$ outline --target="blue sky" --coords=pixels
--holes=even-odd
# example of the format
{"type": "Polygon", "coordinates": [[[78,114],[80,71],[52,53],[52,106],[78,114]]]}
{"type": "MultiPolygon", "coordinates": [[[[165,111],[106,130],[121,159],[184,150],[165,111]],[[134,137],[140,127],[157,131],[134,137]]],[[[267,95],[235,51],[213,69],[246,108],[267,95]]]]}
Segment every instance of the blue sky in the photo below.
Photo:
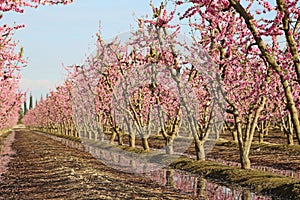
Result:
{"type": "Polygon", "coordinates": [[[65,6],[40,6],[38,9],[26,8],[24,14],[8,13],[4,13],[1,23],[6,23],[11,25],[15,22],[18,24],[25,24],[26,28],[16,31],[14,38],[19,42],[19,46],[24,46],[24,56],[28,58],[28,66],[21,71],[22,76],[21,87],[24,90],[29,89],[35,97],[40,98],[41,93],[45,96],[49,88],[53,88],[61,82],[66,75],[62,66],[62,62],[66,65],[78,64],[82,64],[86,56],[90,54],[95,49],[94,44],[96,40],[95,35],[98,31],[99,21],[101,21],[103,37],[108,39],[120,33],[130,31],[130,25],[136,26],[136,19],[147,14],[151,14],[151,10],[148,0],[75,0],[75,3],[65,6]]]}

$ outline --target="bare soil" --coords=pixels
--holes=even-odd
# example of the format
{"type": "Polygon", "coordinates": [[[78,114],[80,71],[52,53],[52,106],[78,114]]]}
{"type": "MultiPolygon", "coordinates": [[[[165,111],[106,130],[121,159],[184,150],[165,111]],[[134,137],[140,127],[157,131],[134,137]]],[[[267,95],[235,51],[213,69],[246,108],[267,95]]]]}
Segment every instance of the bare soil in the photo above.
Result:
{"type": "Polygon", "coordinates": [[[25,130],[16,130],[15,141],[12,146],[16,153],[10,162],[8,167],[8,171],[4,174],[0,183],[0,199],[6,200],[11,199],[15,200],[22,199],[119,199],[192,199],[188,195],[180,193],[171,188],[161,186],[151,180],[150,178],[118,171],[106,166],[94,158],[89,154],[76,149],[70,148],[60,143],[45,136],[25,130]]]}

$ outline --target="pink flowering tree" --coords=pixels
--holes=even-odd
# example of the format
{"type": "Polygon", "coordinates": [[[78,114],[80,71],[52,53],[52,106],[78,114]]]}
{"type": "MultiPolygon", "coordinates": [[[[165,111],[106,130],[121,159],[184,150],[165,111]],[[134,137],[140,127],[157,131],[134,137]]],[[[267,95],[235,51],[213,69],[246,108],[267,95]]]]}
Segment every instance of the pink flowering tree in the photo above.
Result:
{"type": "MultiPolygon", "coordinates": [[[[198,48],[193,48],[193,44],[188,44],[186,40],[179,37],[180,29],[179,25],[171,25],[177,9],[169,13],[163,3],[159,7],[155,7],[152,3],[153,17],[151,20],[139,20],[139,31],[133,36],[135,53],[142,54],[145,62],[142,66],[145,68],[142,74],[150,74],[150,78],[147,77],[151,84],[158,86],[162,85],[170,90],[172,95],[176,96],[173,109],[174,119],[170,127],[177,127],[172,130],[168,130],[169,125],[160,123],[161,132],[166,140],[166,144],[173,143],[174,138],[182,127],[182,123],[186,125],[187,130],[194,139],[197,159],[204,160],[205,156],[204,144],[208,139],[215,140],[211,133],[213,128],[220,124],[216,117],[223,118],[218,105],[223,100],[216,100],[216,94],[211,91],[218,91],[217,84],[214,84],[215,80],[215,70],[209,57],[205,52],[198,48]],[[147,41],[146,45],[144,40],[147,41]]],[[[158,108],[158,121],[161,121],[162,114],[158,108]]],[[[172,99],[169,99],[171,105],[172,99]]]]}
{"type": "Polygon", "coordinates": [[[47,98],[43,99],[32,109],[30,109],[24,117],[22,121],[26,126],[34,130],[38,130],[50,133],[60,134],[68,136],[78,137],[78,133],[74,122],[71,97],[71,93],[72,89],[71,85],[69,81],[65,81],[65,82],[62,86],[58,86],[55,91],[51,91],[47,97],[47,98]]]}
{"type": "MultiPolygon", "coordinates": [[[[191,1],[192,5],[183,15],[181,19],[190,18],[190,25],[194,33],[194,37],[200,46],[205,49],[214,60],[220,70],[217,80],[222,81],[224,96],[227,104],[225,109],[229,115],[226,122],[234,124],[240,151],[240,160],[242,168],[246,169],[250,168],[249,152],[255,131],[259,123],[267,118],[261,115],[274,92],[273,86],[276,85],[279,80],[275,70],[270,67],[270,63],[263,57],[254,37],[244,21],[232,6],[231,8],[228,1],[191,1]],[[193,19],[197,19],[195,23],[193,19]]],[[[268,49],[277,49],[277,43],[268,45],[268,49]]],[[[277,35],[270,35],[271,39],[275,40],[277,35]]],[[[184,2],[178,2],[179,5],[184,2]]],[[[272,114],[264,112],[267,115],[272,114]]]]}
{"type": "MultiPolygon", "coordinates": [[[[23,53],[23,48],[21,48],[19,52],[16,52],[16,47],[17,43],[13,39],[13,32],[25,26],[21,25],[10,26],[6,24],[2,24],[0,27],[0,44],[1,42],[0,53],[1,58],[0,61],[0,93],[1,97],[0,106],[0,111],[1,115],[0,122],[0,129],[6,128],[16,124],[17,123],[18,113],[24,100],[23,94],[18,90],[18,87],[20,79],[19,71],[22,66],[26,63],[22,57],[23,53]]],[[[36,8],[39,4],[40,5],[67,4],[72,2],[72,0],[33,0],[29,1],[21,0],[17,1],[13,0],[9,0],[0,2],[0,11],[2,12],[0,16],[0,21],[3,14],[10,11],[20,13],[24,13],[24,7],[32,7],[36,8]]]]}
{"type": "Polygon", "coordinates": [[[95,103],[94,88],[95,82],[91,81],[95,79],[90,80],[87,78],[88,74],[83,68],[87,65],[82,66],[78,66],[74,65],[74,66],[69,67],[68,71],[69,71],[68,79],[71,84],[71,91],[72,95],[71,98],[73,114],[74,118],[74,122],[80,134],[80,137],[84,138],[93,139],[91,138],[97,139],[98,136],[96,120],[95,103]]]}
{"type": "MultiPolygon", "coordinates": [[[[225,19],[221,16],[236,16],[234,22],[239,21],[239,26],[244,27],[244,31],[240,32],[236,38],[243,38],[251,41],[251,47],[256,48],[262,59],[267,63],[267,67],[273,71],[279,76],[279,80],[283,89],[285,98],[286,106],[291,116],[294,130],[297,137],[298,143],[300,143],[299,109],[298,111],[296,98],[299,93],[299,68],[300,68],[298,51],[299,45],[299,26],[300,22],[299,13],[299,1],[279,0],[272,4],[267,1],[262,0],[257,2],[247,1],[242,5],[239,1],[231,0],[219,2],[220,1],[201,1],[195,0],[190,2],[193,4],[185,14],[184,17],[189,17],[197,13],[203,14],[202,7],[209,16],[218,16],[217,19],[225,19]],[[280,40],[282,45],[278,45],[280,40]]],[[[232,34],[227,34],[227,36],[234,35],[232,34]]]]}
{"type": "Polygon", "coordinates": [[[16,43],[12,41],[12,35],[13,31],[21,27],[22,26],[17,26],[12,28],[7,26],[8,25],[4,25],[0,27],[0,43],[1,41],[0,54],[1,57],[0,62],[0,96],[1,94],[0,109],[1,116],[0,121],[0,130],[5,128],[9,128],[17,123],[18,113],[21,107],[23,100],[23,94],[19,91],[18,86],[20,80],[20,76],[18,72],[21,65],[25,63],[22,58],[22,48],[19,53],[15,54],[15,49],[16,43]]]}
{"type": "Polygon", "coordinates": [[[23,95],[19,90],[18,92],[18,85],[19,81],[18,77],[13,76],[4,80],[0,80],[0,96],[1,100],[0,109],[1,114],[0,121],[0,130],[9,128],[17,124],[19,116],[19,111],[23,101],[24,100],[23,95]]]}

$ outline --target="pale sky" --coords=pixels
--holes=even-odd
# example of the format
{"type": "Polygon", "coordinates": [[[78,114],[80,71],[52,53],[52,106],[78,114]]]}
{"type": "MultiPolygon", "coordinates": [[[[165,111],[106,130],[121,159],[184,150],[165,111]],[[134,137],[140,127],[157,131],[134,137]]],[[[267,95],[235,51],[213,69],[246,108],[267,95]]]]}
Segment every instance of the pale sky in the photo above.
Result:
{"type": "Polygon", "coordinates": [[[4,13],[1,23],[11,25],[15,22],[18,24],[25,24],[26,27],[15,32],[14,38],[19,41],[19,45],[24,47],[24,56],[28,58],[28,66],[21,71],[22,76],[21,87],[24,90],[29,89],[38,100],[43,93],[43,97],[49,90],[49,88],[53,88],[61,82],[65,76],[65,72],[62,66],[62,62],[66,65],[78,64],[82,64],[86,56],[90,54],[95,49],[94,45],[96,40],[95,35],[98,31],[99,21],[101,21],[103,37],[109,39],[120,33],[130,31],[130,25],[136,26],[136,19],[147,14],[151,14],[151,9],[149,5],[149,0],[75,0],[75,3],[65,6],[42,6],[37,9],[26,8],[24,14],[4,13]]]}

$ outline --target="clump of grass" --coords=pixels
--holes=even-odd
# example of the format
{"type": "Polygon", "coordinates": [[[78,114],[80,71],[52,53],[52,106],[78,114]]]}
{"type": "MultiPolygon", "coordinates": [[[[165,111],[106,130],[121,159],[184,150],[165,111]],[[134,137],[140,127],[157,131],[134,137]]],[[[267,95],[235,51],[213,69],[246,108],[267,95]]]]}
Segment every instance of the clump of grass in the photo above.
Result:
{"type": "Polygon", "coordinates": [[[171,164],[171,167],[191,172],[191,173],[198,174],[208,179],[219,180],[228,185],[237,184],[242,187],[251,189],[254,192],[264,194],[269,194],[280,197],[286,199],[300,199],[300,181],[293,178],[287,177],[269,172],[265,172],[260,170],[245,170],[235,167],[231,167],[220,164],[215,162],[207,161],[196,161],[189,158],[183,157],[176,160],[176,161],[171,164]]]}
{"type": "Polygon", "coordinates": [[[300,183],[298,182],[299,183],[283,184],[275,188],[272,188],[268,191],[266,191],[276,195],[277,196],[283,199],[300,199],[300,183]]]}

